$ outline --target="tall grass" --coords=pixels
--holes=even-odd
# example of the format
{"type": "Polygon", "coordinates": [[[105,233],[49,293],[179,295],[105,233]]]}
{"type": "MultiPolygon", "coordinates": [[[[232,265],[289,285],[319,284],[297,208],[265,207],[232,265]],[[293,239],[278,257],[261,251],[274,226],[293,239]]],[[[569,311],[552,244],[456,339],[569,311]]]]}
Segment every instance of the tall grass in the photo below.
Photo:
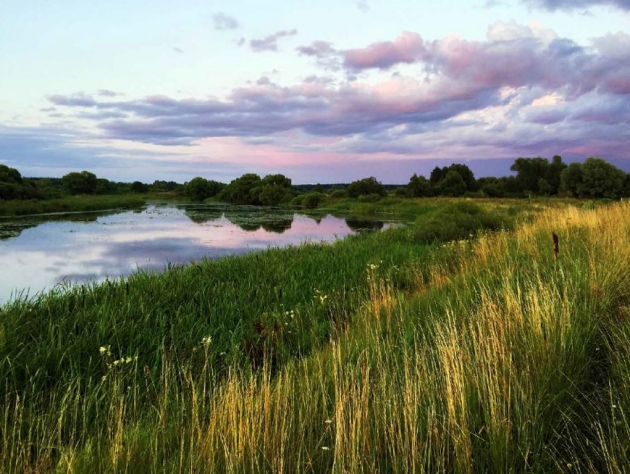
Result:
{"type": "Polygon", "coordinates": [[[114,195],[92,196],[85,195],[81,196],[69,196],[57,199],[45,200],[22,200],[0,201],[0,216],[21,216],[51,213],[70,212],[85,212],[101,210],[122,209],[130,209],[142,207],[145,203],[145,199],[134,195],[114,195]]]}
{"type": "Polygon", "coordinates": [[[461,231],[454,242],[450,226],[443,233],[414,226],[348,240],[332,246],[308,246],[177,269],[162,276],[139,275],[126,282],[43,297],[35,303],[17,302],[3,309],[0,343],[5,384],[0,439],[0,464],[6,472],[53,469],[76,472],[624,472],[628,464],[630,396],[627,387],[630,364],[630,327],[627,321],[630,286],[630,205],[588,210],[552,209],[516,229],[466,238],[477,230],[460,207],[461,231]],[[551,231],[560,236],[561,254],[554,261],[551,231]],[[259,339],[252,347],[243,327],[251,324],[259,339]]]}

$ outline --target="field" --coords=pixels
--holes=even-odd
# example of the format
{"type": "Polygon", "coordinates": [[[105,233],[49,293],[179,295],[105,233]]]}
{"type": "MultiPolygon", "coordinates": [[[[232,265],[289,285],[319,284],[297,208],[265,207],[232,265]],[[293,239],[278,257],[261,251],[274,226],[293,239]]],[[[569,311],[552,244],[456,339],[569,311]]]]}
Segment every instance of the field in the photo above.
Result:
{"type": "Polygon", "coordinates": [[[630,206],[624,203],[601,206],[573,202],[429,200],[336,205],[338,211],[394,213],[413,220],[409,225],[352,237],[331,245],[310,245],[176,267],[161,275],[142,274],[96,286],[60,289],[31,302],[17,300],[0,309],[0,470],[4,472],[444,472],[460,473],[511,472],[626,472],[630,447],[630,241],[630,206]],[[554,257],[552,232],[559,236],[560,253],[554,257]]]}

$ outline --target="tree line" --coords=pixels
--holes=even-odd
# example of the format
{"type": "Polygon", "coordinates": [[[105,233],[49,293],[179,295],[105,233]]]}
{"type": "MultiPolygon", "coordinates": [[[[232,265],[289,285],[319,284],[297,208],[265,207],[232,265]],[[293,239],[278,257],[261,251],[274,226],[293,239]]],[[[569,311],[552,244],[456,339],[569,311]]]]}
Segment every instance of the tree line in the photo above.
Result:
{"type": "Polygon", "coordinates": [[[448,166],[434,168],[428,178],[418,174],[412,175],[406,186],[383,185],[374,177],[365,178],[343,185],[293,185],[291,179],[281,174],[273,174],[262,177],[256,174],[248,173],[227,183],[197,177],[183,184],[172,181],[154,181],[151,185],[136,181],[131,183],[113,182],[86,171],[69,173],[61,178],[23,178],[18,170],[0,164],[0,200],[27,199],[51,199],[71,195],[91,195],[141,193],[168,193],[187,197],[194,201],[203,201],[207,199],[243,205],[268,205],[291,204],[314,209],[325,199],[349,197],[367,201],[375,201],[387,196],[389,190],[399,197],[463,196],[498,197],[559,196],[564,197],[616,199],[630,195],[630,175],[601,158],[588,158],[582,163],[565,164],[560,156],[555,156],[550,160],[541,157],[516,159],[511,167],[513,176],[475,178],[473,171],[465,164],[454,163],[448,166]]]}

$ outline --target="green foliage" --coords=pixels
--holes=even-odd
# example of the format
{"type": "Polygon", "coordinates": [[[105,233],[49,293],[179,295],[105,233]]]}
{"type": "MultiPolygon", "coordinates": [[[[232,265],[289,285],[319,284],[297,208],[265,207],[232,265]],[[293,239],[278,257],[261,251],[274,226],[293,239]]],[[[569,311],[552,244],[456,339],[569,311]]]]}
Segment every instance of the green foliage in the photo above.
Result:
{"type": "Polygon", "coordinates": [[[330,197],[336,199],[345,198],[347,197],[347,193],[345,190],[337,189],[338,190],[334,190],[330,195],[330,197]]]}
{"type": "Polygon", "coordinates": [[[382,195],[378,194],[369,194],[365,195],[360,195],[358,198],[359,202],[370,203],[374,203],[379,201],[384,198],[383,197],[382,195]]]}
{"type": "Polygon", "coordinates": [[[546,179],[542,178],[540,178],[537,183],[538,193],[539,194],[545,196],[546,196],[550,195],[553,191],[553,189],[546,179]]]}
{"type": "Polygon", "coordinates": [[[206,199],[211,198],[219,194],[225,186],[225,184],[212,180],[207,180],[201,177],[196,177],[185,185],[185,194],[191,199],[195,201],[202,201],[206,199]]]}
{"type": "Polygon", "coordinates": [[[450,170],[442,180],[438,183],[437,188],[440,194],[442,195],[455,197],[464,195],[466,191],[466,184],[460,174],[456,171],[450,170]]]}
{"type": "Polygon", "coordinates": [[[81,172],[71,172],[62,177],[62,181],[68,194],[72,195],[85,194],[94,194],[98,183],[96,175],[87,171],[83,171],[81,172]]]}
{"type": "Polygon", "coordinates": [[[440,183],[447,178],[448,174],[452,171],[457,173],[461,178],[463,180],[465,189],[459,195],[463,195],[466,191],[473,192],[477,191],[478,187],[472,171],[469,167],[463,164],[458,164],[454,163],[449,166],[441,168],[437,167],[432,170],[430,177],[430,181],[432,188],[437,189],[440,193],[440,183]]]}
{"type": "Polygon", "coordinates": [[[246,174],[234,180],[219,193],[218,198],[227,202],[235,204],[248,205],[274,205],[288,202],[292,199],[291,180],[281,174],[269,175],[262,179],[256,174],[246,174]]]}
{"type": "Polygon", "coordinates": [[[0,200],[27,199],[33,199],[41,197],[33,181],[23,179],[21,175],[17,169],[11,168],[5,165],[0,165],[0,200]]]}
{"type": "Polygon", "coordinates": [[[131,185],[131,191],[134,193],[148,193],[149,191],[149,185],[146,184],[139,181],[134,181],[131,185]]]}
{"type": "Polygon", "coordinates": [[[582,165],[582,188],[585,195],[595,198],[606,198],[615,199],[621,197],[624,184],[627,175],[620,169],[600,158],[588,158],[582,165]]]}
{"type": "Polygon", "coordinates": [[[414,173],[409,182],[407,186],[407,190],[412,197],[427,197],[433,195],[433,191],[432,189],[431,182],[421,175],[419,176],[414,173]]]}
{"type": "Polygon", "coordinates": [[[616,199],[623,196],[626,179],[626,174],[621,170],[600,158],[588,158],[583,164],[577,163],[573,163],[564,170],[561,175],[562,188],[574,196],[579,197],[605,198],[616,199]]]}
{"type": "Polygon", "coordinates": [[[347,193],[349,197],[356,198],[363,195],[376,194],[385,197],[387,194],[387,192],[383,185],[374,177],[370,177],[359,180],[353,182],[348,186],[347,193]]]}
{"type": "Polygon", "coordinates": [[[322,193],[312,192],[302,196],[301,205],[307,209],[314,209],[318,207],[322,203],[326,200],[326,195],[322,193]]]}
{"type": "Polygon", "coordinates": [[[478,181],[480,188],[484,195],[493,198],[499,198],[504,197],[505,193],[504,181],[497,178],[490,177],[488,178],[480,178],[478,181]]]}
{"type": "Polygon", "coordinates": [[[515,222],[510,216],[486,210],[482,207],[473,203],[461,202],[461,203],[449,205],[442,207],[428,218],[421,217],[422,225],[415,226],[413,230],[414,238],[422,242],[431,243],[468,239],[483,231],[494,231],[511,228],[515,222]]]}
{"type": "Polygon", "coordinates": [[[557,194],[561,184],[561,176],[562,172],[567,166],[559,155],[555,155],[551,163],[545,158],[518,158],[511,167],[511,170],[517,172],[516,178],[520,192],[533,193],[543,195],[557,194]]]}
{"type": "Polygon", "coordinates": [[[394,192],[394,195],[398,197],[408,197],[410,194],[408,188],[403,186],[400,186],[396,188],[394,192]]]}
{"type": "Polygon", "coordinates": [[[36,200],[17,200],[7,201],[0,205],[0,216],[22,216],[38,214],[70,212],[85,212],[101,210],[120,209],[130,209],[139,208],[145,205],[145,199],[137,196],[122,195],[94,196],[66,196],[58,199],[36,200]]]}

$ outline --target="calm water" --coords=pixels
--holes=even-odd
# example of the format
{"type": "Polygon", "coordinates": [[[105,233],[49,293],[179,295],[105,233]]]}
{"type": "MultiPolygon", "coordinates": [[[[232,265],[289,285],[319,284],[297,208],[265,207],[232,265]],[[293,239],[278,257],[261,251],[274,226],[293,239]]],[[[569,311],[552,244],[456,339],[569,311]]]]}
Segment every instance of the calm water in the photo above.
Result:
{"type": "Polygon", "coordinates": [[[254,208],[207,206],[149,206],[146,210],[107,214],[88,214],[48,217],[44,220],[22,219],[0,220],[0,305],[22,293],[31,296],[60,284],[80,283],[127,275],[137,270],[162,271],[169,264],[185,263],[205,257],[214,258],[277,246],[334,240],[362,230],[378,230],[388,225],[378,221],[364,221],[327,216],[316,219],[286,211],[264,211],[254,208]]]}

